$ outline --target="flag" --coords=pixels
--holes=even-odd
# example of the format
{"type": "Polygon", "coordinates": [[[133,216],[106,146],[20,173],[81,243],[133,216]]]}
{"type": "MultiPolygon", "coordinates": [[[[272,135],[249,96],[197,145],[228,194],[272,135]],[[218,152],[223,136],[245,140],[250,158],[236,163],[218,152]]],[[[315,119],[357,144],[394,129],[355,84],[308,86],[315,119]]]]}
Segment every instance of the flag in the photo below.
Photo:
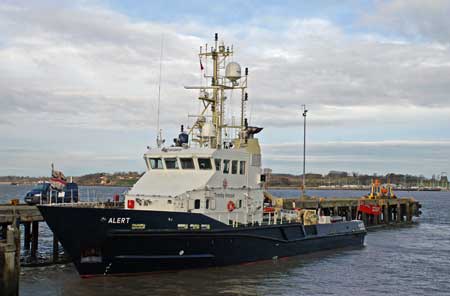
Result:
{"type": "Polygon", "coordinates": [[[201,59],[200,60],[200,68],[202,72],[204,69],[201,59]]]}

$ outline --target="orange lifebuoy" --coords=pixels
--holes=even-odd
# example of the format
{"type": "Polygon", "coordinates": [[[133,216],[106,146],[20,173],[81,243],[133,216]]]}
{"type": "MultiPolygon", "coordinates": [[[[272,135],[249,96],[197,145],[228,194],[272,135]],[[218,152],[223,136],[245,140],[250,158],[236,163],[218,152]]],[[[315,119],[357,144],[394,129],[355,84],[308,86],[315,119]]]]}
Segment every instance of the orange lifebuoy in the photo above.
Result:
{"type": "Polygon", "coordinates": [[[233,201],[230,200],[227,205],[227,208],[229,212],[231,212],[235,209],[235,205],[233,201]]]}

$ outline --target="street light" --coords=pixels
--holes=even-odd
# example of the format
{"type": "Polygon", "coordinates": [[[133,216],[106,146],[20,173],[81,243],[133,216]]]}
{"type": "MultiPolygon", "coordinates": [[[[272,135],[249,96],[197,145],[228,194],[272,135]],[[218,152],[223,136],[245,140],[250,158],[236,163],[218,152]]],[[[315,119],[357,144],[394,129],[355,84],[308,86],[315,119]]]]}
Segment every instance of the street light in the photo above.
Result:
{"type": "Polygon", "coordinates": [[[305,196],[305,179],[306,157],[306,118],[308,110],[306,109],[306,105],[303,104],[302,107],[303,111],[302,115],[304,120],[304,128],[303,155],[303,169],[302,188],[302,196],[305,196]]]}

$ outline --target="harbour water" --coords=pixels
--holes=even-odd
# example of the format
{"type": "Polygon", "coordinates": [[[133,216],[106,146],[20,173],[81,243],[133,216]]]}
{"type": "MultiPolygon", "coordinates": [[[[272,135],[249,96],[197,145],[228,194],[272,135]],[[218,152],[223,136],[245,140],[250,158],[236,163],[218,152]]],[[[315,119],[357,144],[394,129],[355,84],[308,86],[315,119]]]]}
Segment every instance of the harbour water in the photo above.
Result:
{"type": "MultiPolygon", "coordinates": [[[[332,251],[319,253],[305,257],[297,257],[229,267],[161,273],[127,277],[103,277],[88,279],[80,279],[72,264],[66,264],[22,269],[20,291],[22,295],[151,295],[350,295],[450,295],[450,283],[448,275],[450,271],[450,192],[399,192],[398,196],[412,196],[421,202],[423,213],[418,223],[408,226],[385,228],[369,231],[364,248],[332,251]]],[[[122,193],[127,188],[115,187],[81,187],[81,195],[104,200],[110,198],[116,193],[122,193]]],[[[29,186],[0,185],[0,204],[14,197],[23,197],[29,186]]],[[[51,252],[52,239],[49,230],[42,224],[40,231],[40,253],[44,255],[51,252]]],[[[316,191],[307,192],[311,195],[329,197],[360,196],[367,192],[355,191],[316,191]]],[[[284,196],[298,196],[298,190],[275,190],[273,195],[284,196]]],[[[67,221],[67,223],[77,223],[77,221],[67,221]]]]}

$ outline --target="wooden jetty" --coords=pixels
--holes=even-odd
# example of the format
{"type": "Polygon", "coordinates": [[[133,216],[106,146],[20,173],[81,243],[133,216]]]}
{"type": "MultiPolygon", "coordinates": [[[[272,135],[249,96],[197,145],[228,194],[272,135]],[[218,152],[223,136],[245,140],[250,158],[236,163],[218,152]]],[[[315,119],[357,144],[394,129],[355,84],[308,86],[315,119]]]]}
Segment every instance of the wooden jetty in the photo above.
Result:
{"type": "MultiPolygon", "coordinates": [[[[23,249],[29,251],[31,259],[37,259],[39,240],[39,229],[40,223],[45,221],[36,206],[21,204],[11,205],[13,204],[4,204],[0,206],[0,224],[1,228],[0,233],[0,238],[4,240],[7,236],[8,227],[12,225],[16,219],[19,228],[23,225],[23,249]]],[[[53,235],[53,252],[52,261],[56,263],[58,261],[59,247],[57,238],[53,235]]]]}
{"type": "Polygon", "coordinates": [[[265,197],[275,203],[275,208],[287,210],[304,209],[320,209],[321,213],[326,216],[336,216],[343,217],[347,220],[362,220],[368,228],[375,226],[399,224],[409,223],[413,222],[413,217],[419,217],[421,213],[421,204],[413,198],[409,197],[396,198],[380,197],[372,199],[363,197],[347,198],[325,198],[321,197],[285,198],[274,197],[269,193],[265,191],[265,197]],[[375,208],[380,212],[374,214],[369,214],[360,210],[363,206],[375,208]]]}

